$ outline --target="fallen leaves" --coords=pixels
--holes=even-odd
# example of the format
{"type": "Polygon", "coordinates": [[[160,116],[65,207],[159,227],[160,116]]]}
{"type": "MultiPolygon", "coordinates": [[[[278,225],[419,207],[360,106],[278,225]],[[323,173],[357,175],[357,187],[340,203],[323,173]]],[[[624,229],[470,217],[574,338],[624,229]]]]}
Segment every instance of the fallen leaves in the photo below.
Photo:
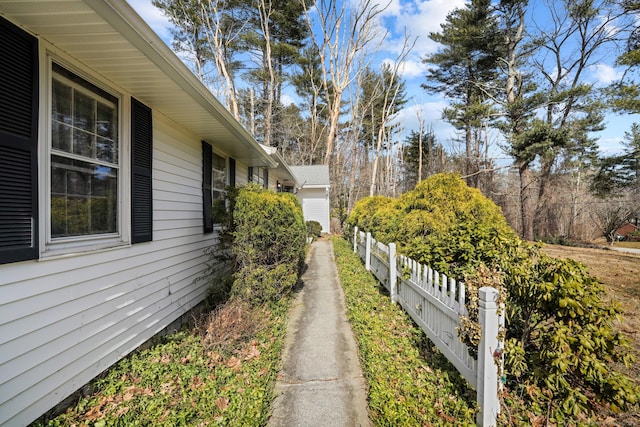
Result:
{"type": "Polygon", "coordinates": [[[111,425],[181,425],[186,419],[190,425],[228,424],[230,419],[237,425],[263,425],[268,415],[269,403],[278,367],[279,353],[286,330],[285,324],[288,301],[284,301],[267,309],[260,308],[244,311],[247,307],[236,306],[217,311],[217,324],[197,323],[198,329],[180,332],[162,338],[157,344],[128,356],[112,368],[94,386],[95,393],[80,400],[77,406],[70,408],[51,424],[58,425],[97,427],[111,425]],[[230,338],[229,345],[212,345],[214,341],[207,341],[206,330],[213,332],[219,325],[225,328],[215,331],[216,339],[230,338]]]}
{"type": "Polygon", "coordinates": [[[223,411],[226,410],[229,404],[229,400],[228,398],[220,397],[215,400],[215,404],[219,411],[223,411]]]}

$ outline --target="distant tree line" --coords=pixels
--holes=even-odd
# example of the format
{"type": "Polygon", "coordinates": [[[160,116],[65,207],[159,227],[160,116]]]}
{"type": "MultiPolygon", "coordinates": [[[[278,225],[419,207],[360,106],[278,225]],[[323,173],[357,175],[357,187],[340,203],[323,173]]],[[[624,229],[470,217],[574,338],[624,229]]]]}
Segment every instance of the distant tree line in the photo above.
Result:
{"type": "Polygon", "coordinates": [[[504,0],[500,2],[473,0],[450,12],[440,30],[429,36],[440,48],[422,59],[428,68],[422,87],[428,92],[442,95],[448,103],[441,116],[457,130],[455,141],[438,141],[431,125],[425,123],[417,109],[418,129],[404,129],[396,116],[409,102],[401,67],[419,41],[406,34],[399,44],[396,57],[380,64],[377,54],[387,34],[379,23],[386,6],[370,0],[356,3],[334,0],[152,0],[173,23],[173,47],[259,142],[276,147],[291,164],[329,164],[332,178],[332,206],[350,211],[357,200],[368,195],[397,196],[432,174],[449,170],[460,174],[470,186],[477,187],[501,206],[512,226],[526,239],[562,236],[588,239],[596,225],[606,234],[599,210],[621,203],[637,213],[640,132],[637,125],[627,132],[623,153],[605,157],[600,153],[593,133],[603,129],[605,113],[631,114],[640,112],[640,89],[634,80],[640,60],[640,32],[637,25],[639,0],[504,0]],[[613,61],[625,74],[606,88],[593,79],[594,68],[613,61]],[[496,146],[514,160],[510,166],[496,164],[496,146]]]}

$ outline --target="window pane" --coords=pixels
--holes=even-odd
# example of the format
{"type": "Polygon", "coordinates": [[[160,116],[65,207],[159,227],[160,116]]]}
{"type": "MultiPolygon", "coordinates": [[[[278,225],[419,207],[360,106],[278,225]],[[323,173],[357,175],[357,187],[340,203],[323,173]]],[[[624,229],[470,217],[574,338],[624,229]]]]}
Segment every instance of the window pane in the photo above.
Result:
{"type": "Polygon", "coordinates": [[[66,124],[54,121],[52,124],[52,146],[53,148],[67,152],[72,152],[71,147],[72,128],[66,124]]]}
{"type": "Polygon", "coordinates": [[[92,234],[113,233],[117,232],[117,169],[93,164],[60,156],[53,155],[51,174],[52,183],[51,202],[51,233],[53,238],[92,234]]]}
{"type": "Polygon", "coordinates": [[[74,148],[72,153],[80,155],[90,158],[95,158],[94,153],[94,135],[81,130],[75,129],[73,135],[73,142],[74,148]]]}
{"type": "Polygon", "coordinates": [[[216,154],[213,154],[212,163],[213,176],[212,177],[212,188],[220,190],[224,190],[226,183],[226,159],[216,154]]]}
{"type": "Polygon", "coordinates": [[[57,149],[69,152],[71,152],[71,126],[72,122],[71,107],[72,93],[70,87],[56,80],[53,80],[52,89],[52,146],[57,149]]]}
{"type": "Polygon", "coordinates": [[[111,163],[117,163],[116,150],[114,146],[113,141],[106,139],[98,137],[97,139],[96,152],[96,158],[99,160],[111,163]]]}
{"type": "Polygon", "coordinates": [[[115,110],[114,108],[99,102],[97,104],[97,134],[102,137],[109,139],[114,139],[114,125],[116,124],[115,117],[115,110]]]}
{"type": "Polygon", "coordinates": [[[117,140],[117,110],[112,106],[97,102],[97,145],[96,158],[100,160],[112,163],[117,163],[118,159],[117,145],[113,142],[117,140]]]}
{"type": "Polygon", "coordinates": [[[91,132],[95,132],[95,101],[91,98],[80,92],[74,90],[74,127],[91,132]]]}
{"type": "Polygon", "coordinates": [[[71,92],[71,88],[63,83],[53,79],[52,88],[52,94],[53,98],[52,103],[52,119],[69,125],[72,125],[71,106],[71,101],[72,97],[71,92]]]}

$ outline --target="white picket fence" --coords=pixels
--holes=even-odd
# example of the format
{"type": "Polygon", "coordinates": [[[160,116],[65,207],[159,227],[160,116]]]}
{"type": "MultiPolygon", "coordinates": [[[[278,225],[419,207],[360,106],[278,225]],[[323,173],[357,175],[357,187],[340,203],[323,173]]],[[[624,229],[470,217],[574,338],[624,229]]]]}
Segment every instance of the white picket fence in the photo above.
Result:
{"type": "Polygon", "coordinates": [[[484,427],[495,426],[500,409],[498,394],[500,385],[499,372],[502,372],[503,359],[502,355],[503,343],[498,339],[499,329],[504,327],[504,316],[498,314],[498,291],[490,287],[484,287],[479,290],[479,322],[482,329],[481,340],[478,349],[478,361],[470,356],[466,345],[460,341],[457,330],[461,326],[460,315],[468,315],[465,303],[465,285],[409,258],[396,254],[396,244],[385,245],[376,241],[370,233],[360,232],[356,226],[353,237],[353,250],[364,260],[366,269],[370,271],[389,292],[392,300],[403,308],[476,391],[479,411],[476,421],[477,425],[484,427]]]}

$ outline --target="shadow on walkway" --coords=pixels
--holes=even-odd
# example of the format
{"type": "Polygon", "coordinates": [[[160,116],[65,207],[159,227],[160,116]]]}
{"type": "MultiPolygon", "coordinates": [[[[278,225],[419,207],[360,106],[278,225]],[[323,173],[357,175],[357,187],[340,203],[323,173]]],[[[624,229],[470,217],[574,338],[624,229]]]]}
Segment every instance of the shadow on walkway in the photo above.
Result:
{"type": "Polygon", "coordinates": [[[313,242],[308,260],[308,267],[302,277],[303,286],[294,303],[290,316],[283,358],[285,363],[276,383],[276,397],[268,426],[370,426],[367,410],[365,383],[359,363],[357,351],[352,331],[346,317],[343,291],[340,286],[331,242],[327,240],[313,242]]]}

